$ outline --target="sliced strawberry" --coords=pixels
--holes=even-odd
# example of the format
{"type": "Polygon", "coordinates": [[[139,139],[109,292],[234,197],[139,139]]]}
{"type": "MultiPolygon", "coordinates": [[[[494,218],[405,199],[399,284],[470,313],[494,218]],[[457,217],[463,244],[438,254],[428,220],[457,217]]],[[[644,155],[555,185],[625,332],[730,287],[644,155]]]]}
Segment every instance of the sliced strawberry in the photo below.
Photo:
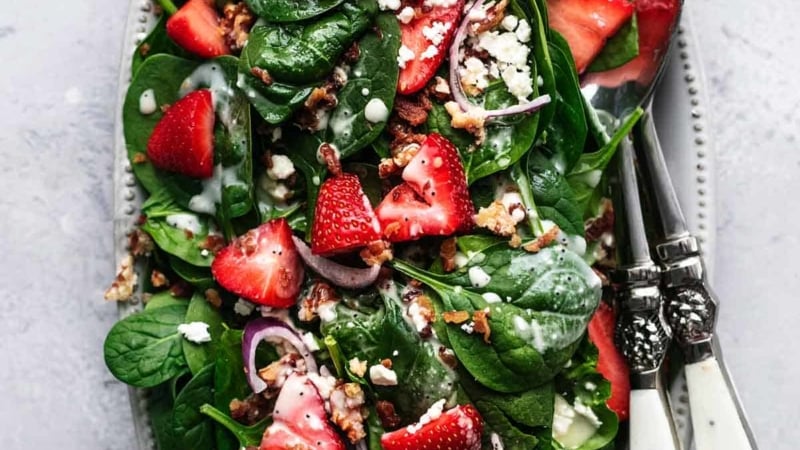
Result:
{"type": "Polygon", "coordinates": [[[228,291],[259,304],[279,308],[287,308],[295,304],[303,278],[304,270],[300,258],[292,240],[292,230],[284,218],[272,220],[236,238],[216,255],[211,267],[212,273],[217,282],[228,291]]]}
{"type": "Polygon", "coordinates": [[[313,382],[305,375],[295,374],[289,376],[279,394],[273,410],[273,423],[265,430],[259,450],[313,449],[327,450],[345,450],[344,443],[328,421],[322,397],[313,382]]]}
{"type": "Polygon", "coordinates": [[[323,255],[347,252],[364,246],[381,238],[381,228],[369,200],[363,191],[359,178],[352,174],[343,174],[328,179],[321,186],[316,205],[312,230],[311,247],[313,253],[323,255]]]}
{"type": "Polygon", "coordinates": [[[214,161],[214,128],[215,116],[211,92],[205,88],[190,93],[172,105],[156,125],[148,142],[147,155],[154,166],[160,169],[199,178],[212,177],[214,161]]]}
{"type": "Polygon", "coordinates": [[[223,35],[219,27],[219,17],[211,0],[190,0],[168,19],[166,26],[167,33],[170,38],[186,50],[203,58],[212,58],[231,53],[225,42],[223,35]]]}
{"type": "Polygon", "coordinates": [[[414,56],[401,67],[398,84],[398,93],[408,95],[421,90],[435,74],[445,57],[458,27],[464,5],[464,0],[452,0],[449,6],[436,6],[425,12],[424,7],[416,8],[417,16],[407,24],[400,23],[402,48],[400,58],[406,52],[410,51],[414,56]],[[435,53],[429,54],[434,47],[435,53]]]}
{"type": "Polygon", "coordinates": [[[607,39],[614,35],[632,16],[634,11],[634,4],[629,0],[547,0],[549,26],[562,34],[568,43],[574,58],[578,72],[581,74],[603,48],[607,39]]]}
{"type": "Polygon", "coordinates": [[[384,450],[480,450],[483,427],[483,421],[477,410],[471,405],[461,405],[449,410],[437,417],[427,417],[419,423],[391,432],[383,434],[381,438],[381,445],[384,450]]]}
{"type": "Polygon", "coordinates": [[[418,239],[423,236],[437,236],[468,232],[473,226],[474,208],[469,196],[464,169],[457,150],[447,139],[438,134],[430,134],[423,143],[419,151],[404,170],[402,176],[405,182],[394,188],[383,200],[375,211],[384,234],[388,239],[394,242],[418,239]]]}
{"type": "Polygon", "coordinates": [[[599,373],[611,383],[611,396],[606,405],[619,416],[619,420],[627,420],[629,413],[629,400],[630,390],[629,369],[624,358],[614,343],[615,317],[613,309],[602,301],[600,306],[591,320],[588,327],[589,338],[598,349],[599,355],[597,368],[599,373]]]}

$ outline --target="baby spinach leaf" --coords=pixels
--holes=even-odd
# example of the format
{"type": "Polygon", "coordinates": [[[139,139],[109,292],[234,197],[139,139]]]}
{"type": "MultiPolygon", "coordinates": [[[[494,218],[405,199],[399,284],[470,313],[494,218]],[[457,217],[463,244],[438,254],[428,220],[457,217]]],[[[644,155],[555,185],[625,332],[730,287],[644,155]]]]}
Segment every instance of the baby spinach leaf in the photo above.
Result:
{"type": "Polygon", "coordinates": [[[163,188],[167,189],[178,204],[195,212],[217,215],[224,228],[229,219],[246,214],[252,206],[252,164],[250,130],[250,107],[245,97],[235,86],[237,75],[237,58],[225,56],[203,63],[182,59],[168,54],[159,54],[149,58],[141,65],[128,90],[123,108],[124,134],[129,157],[137,178],[146,190],[151,194],[163,188]],[[141,114],[138,101],[145,91],[152,90],[159,106],[172,104],[190,89],[207,88],[214,92],[214,106],[218,120],[215,147],[215,169],[213,178],[201,180],[158,170],[146,158],[147,143],[154,128],[164,114],[159,110],[150,115],[141,114]]]}
{"type": "Polygon", "coordinates": [[[213,400],[214,390],[214,364],[212,363],[203,368],[185,385],[176,398],[173,413],[173,425],[174,433],[179,443],[180,448],[200,450],[214,450],[214,423],[200,412],[200,407],[213,400]]]}
{"type": "Polygon", "coordinates": [[[579,85],[573,58],[567,43],[559,34],[554,32],[548,45],[556,81],[556,90],[553,98],[554,114],[546,129],[546,137],[544,145],[552,154],[552,158],[556,167],[560,173],[568,173],[573,167],[584,150],[588,129],[586,121],[582,94],[579,85]]]}
{"type": "Polygon", "coordinates": [[[138,70],[146,59],[157,54],[169,54],[188,59],[194,59],[195,57],[174,42],[166,33],[166,22],[168,18],[168,14],[162,14],[155,26],[141,43],[137,47],[132,57],[132,61],[131,74],[136,74],[138,70]]]}
{"type": "MultiPolygon", "coordinates": [[[[222,332],[216,347],[215,382],[215,388],[213,405],[220,410],[228,410],[231,401],[235,399],[245,399],[251,392],[243,370],[242,347],[242,330],[227,329],[222,332]]],[[[238,450],[238,445],[231,446],[231,439],[235,437],[224,427],[217,426],[216,431],[216,439],[219,450],[238,450]]]]}
{"type": "MultiPolygon", "coordinates": [[[[533,47],[532,52],[536,65],[536,73],[541,79],[541,86],[539,90],[540,94],[548,94],[554,99],[557,90],[555,75],[548,44],[550,36],[550,30],[547,19],[547,9],[544,0],[538,0],[534,1],[528,0],[526,5],[525,0],[511,3],[518,8],[524,9],[531,25],[533,47]]],[[[543,107],[537,114],[539,118],[537,137],[542,133],[554,117],[556,106],[554,101],[543,107]]]]}
{"type": "Polygon", "coordinates": [[[136,313],[116,323],[109,332],[104,344],[104,354],[106,365],[114,376],[121,381],[137,387],[150,387],[158,385],[186,372],[188,368],[182,349],[183,338],[176,328],[184,321],[187,307],[182,305],[173,305],[136,313]]]}
{"type": "Polygon", "coordinates": [[[209,325],[208,331],[211,336],[211,341],[204,343],[195,343],[185,339],[182,341],[184,355],[191,372],[196,375],[207,365],[216,360],[216,354],[217,342],[221,336],[224,328],[222,318],[219,313],[205,298],[202,292],[196,291],[189,303],[184,323],[198,322],[202,322],[209,325]]]}
{"type": "Polygon", "coordinates": [[[584,232],[583,212],[578,205],[571,187],[564,176],[554,167],[553,163],[538,152],[533,152],[527,156],[525,161],[527,174],[536,208],[540,218],[553,221],[567,234],[583,236],[584,232]]]}
{"type": "Polygon", "coordinates": [[[177,450],[176,438],[173,429],[173,413],[174,401],[170,391],[169,383],[164,383],[148,390],[147,412],[153,434],[153,438],[159,450],[177,450]]]}
{"type": "Polygon", "coordinates": [[[264,432],[271,421],[269,417],[251,426],[246,426],[238,422],[214,407],[210,404],[205,404],[200,407],[200,412],[207,416],[232,433],[239,442],[241,448],[257,447],[260,445],[264,432]]]}
{"type": "Polygon", "coordinates": [[[393,14],[386,13],[378,15],[376,22],[377,29],[367,33],[358,43],[360,51],[360,57],[353,67],[346,84],[337,95],[338,104],[331,114],[324,136],[325,141],[333,144],[340,152],[343,159],[368,145],[377,138],[384,128],[388,119],[388,113],[393,108],[399,70],[395,59],[400,47],[400,31],[397,19],[393,14]],[[365,109],[369,102],[379,102],[386,108],[387,114],[383,121],[374,123],[366,118],[365,109]]]}
{"type": "Polygon", "coordinates": [[[162,250],[194,266],[209,267],[213,260],[213,256],[209,251],[204,249],[213,221],[208,217],[193,213],[180,207],[166,188],[161,188],[150,196],[142,206],[142,211],[146,218],[145,222],[141,225],[142,230],[148,233],[162,250]]]}
{"type": "Polygon", "coordinates": [[[613,69],[621,66],[638,56],[639,52],[639,33],[636,13],[634,14],[629,21],[620,28],[617,33],[608,40],[602,50],[589,66],[587,72],[600,72],[613,69]]]}
{"type": "Polygon", "coordinates": [[[145,310],[151,310],[163,307],[179,305],[187,308],[189,299],[174,296],[169,290],[166,290],[152,295],[145,305],[145,310]]]}
{"type": "Polygon", "coordinates": [[[396,259],[392,264],[397,270],[428,285],[440,296],[446,311],[466,311],[470,313],[489,308],[489,323],[491,330],[491,344],[485,343],[482,336],[465,333],[459,326],[449,325],[448,338],[461,363],[479,383],[495,391],[511,393],[524,391],[548,382],[561,370],[576,348],[600,297],[600,282],[589,266],[576,254],[560,246],[546,248],[534,254],[511,248],[504,242],[487,248],[471,258],[466,266],[450,274],[433,274],[396,259]],[[487,293],[492,293],[505,300],[499,303],[489,303],[482,295],[487,293]],[[488,283],[473,284],[473,280],[487,277],[488,283]]]}
{"type": "Polygon", "coordinates": [[[594,192],[600,183],[601,177],[615,153],[617,148],[622,141],[630,132],[643,113],[642,108],[637,108],[623,120],[621,124],[612,137],[598,151],[582,154],[574,168],[568,174],[566,179],[575,194],[575,200],[583,217],[594,192]]]}
{"type": "Polygon", "coordinates": [[[295,166],[304,176],[306,183],[306,208],[307,228],[310,229],[313,222],[315,208],[320,186],[324,180],[327,169],[317,158],[317,153],[322,141],[315,135],[303,132],[293,127],[289,127],[284,132],[284,142],[291,142],[291,148],[287,148],[286,154],[292,161],[295,166]]]}
{"type": "Polygon", "coordinates": [[[513,450],[528,450],[536,448],[538,441],[537,437],[526,433],[513,423],[509,419],[497,406],[490,402],[479,400],[474,403],[484,420],[487,429],[484,433],[484,448],[491,448],[491,442],[487,439],[491,432],[498,434],[502,441],[504,449],[513,450]]]}
{"type": "Polygon", "coordinates": [[[196,266],[189,263],[177,257],[170,255],[169,260],[170,266],[174,272],[184,280],[198,289],[203,291],[208,288],[212,287],[214,284],[214,280],[209,268],[208,267],[196,266]]]}
{"type": "Polygon", "coordinates": [[[326,12],[342,4],[344,0],[245,0],[250,9],[260,17],[269,22],[292,22],[310,19],[326,12]]]}

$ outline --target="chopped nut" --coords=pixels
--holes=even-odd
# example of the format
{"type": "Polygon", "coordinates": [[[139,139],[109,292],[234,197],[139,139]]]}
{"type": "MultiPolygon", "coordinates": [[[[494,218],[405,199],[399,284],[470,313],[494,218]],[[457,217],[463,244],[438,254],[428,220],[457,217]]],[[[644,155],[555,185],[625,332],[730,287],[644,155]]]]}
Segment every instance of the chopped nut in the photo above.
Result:
{"type": "Polygon", "coordinates": [[[348,362],[348,368],[351,373],[359,377],[364,377],[367,370],[367,361],[359,360],[356,356],[348,362]]]}
{"type": "Polygon", "coordinates": [[[554,241],[555,241],[560,231],[558,226],[554,225],[550,229],[540,236],[535,240],[523,246],[524,250],[531,253],[536,253],[549,245],[554,241]]]}
{"type": "Polygon", "coordinates": [[[360,385],[356,383],[346,383],[335,386],[330,396],[331,417],[331,421],[339,427],[347,436],[351,443],[355,443],[366,437],[366,433],[364,428],[365,412],[365,395],[360,385]]]}
{"type": "Polygon", "coordinates": [[[443,266],[443,270],[446,272],[451,272],[455,270],[457,266],[456,267],[455,257],[457,252],[456,239],[455,237],[444,240],[440,247],[440,256],[442,260],[443,266]]]}
{"type": "Polygon", "coordinates": [[[483,334],[483,338],[485,343],[490,343],[491,328],[490,328],[488,320],[488,312],[484,310],[478,310],[473,313],[472,319],[474,323],[473,330],[477,333],[483,334]]]}
{"type": "Polygon", "coordinates": [[[509,241],[509,246],[513,248],[518,248],[522,245],[522,240],[520,236],[516,233],[512,235],[510,240],[509,241]]]}
{"type": "Polygon", "coordinates": [[[426,122],[428,117],[428,113],[432,108],[433,105],[425,91],[421,91],[413,96],[397,96],[395,100],[394,109],[395,113],[403,120],[414,126],[418,126],[426,122]]]}
{"type": "Polygon", "coordinates": [[[303,298],[298,314],[299,320],[306,322],[314,320],[319,314],[320,306],[325,304],[337,303],[339,299],[334,289],[328,284],[321,281],[317,281],[310,288],[307,295],[303,298]]]}
{"type": "Polygon", "coordinates": [[[150,53],[151,47],[149,43],[145,42],[141,44],[139,48],[139,52],[140,56],[145,57],[150,53]]]}
{"type": "Polygon", "coordinates": [[[224,248],[226,244],[223,236],[216,234],[209,234],[203,242],[198,247],[204,250],[207,250],[213,254],[217,253],[224,248]]]}
{"type": "Polygon", "coordinates": [[[137,280],[137,276],[134,270],[134,259],[132,255],[128,254],[122,259],[116,276],[110,287],[106,291],[104,297],[106,301],[127,301],[132,297],[137,280]]]}
{"type": "Polygon", "coordinates": [[[604,199],[601,206],[601,212],[600,216],[587,221],[585,225],[585,234],[587,242],[598,241],[606,232],[613,232],[614,222],[614,211],[612,202],[608,199],[604,199]]]}
{"type": "Polygon", "coordinates": [[[447,311],[442,314],[443,318],[446,323],[459,324],[463,323],[470,319],[470,314],[466,311],[447,311]]]}
{"type": "Polygon", "coordinates": [[[232,400],[229,404],[229,408],[232,418],[246,425],[251,425],[256,423],[268,416],[271,411],[270,402],[264,396],[256,394],[252,394],[243,401],[236,399],[232,400]]]}
{"type": "Polygon", "coordinates": [[[135,164],[141,164],[147,162],[148,160],[146,153],[136,153],[132,158],[132,162],[135,164]]]}
{"type": "Polygon", "coordinates": [[[475,222],[477,226],[486,228],[496,235],[510,237],[516,234],[516,221],[507,210],[504,204],[500,200],[496,200],[487,207],[481,207],[475,217],[475,222]]]}
{"type": "Polygon", "coordinates": [[[385,359],[384,359],[379,363],[383,366],[388,369],[392,369],[392,360],[387,358],[385,359]]]}
{"type": "Polygon", "coordinates": [[[508,0],[501,0],[486,10],[486,15],[482,20],[474,21],[470,28],[470,35],[477,35],[483,32],[492,30],[500,24],[505,16],[505,9],[508,4],[508,0]]]}
{"type": "Polygon", "coordinates": [[[274,361],[266,367],[259,370],[258,375],[268,386],[269,391],[277,392],[283,385],[288,377],[293,373],[297,371],[306,371],[305,362],[299,354],[295,353],[285,353],[278,361],[274,361]]]}
{"type": "Polygon", "coordinates": [[[473,108],[466,112],[462,110],[458,103],[452,101],[445,104],[445,108],[451,117],[451,127],[458,129],[463,129],[477,137],[478,143],[481,143],[485,137],[485,131],[486,111],[478,107],[473,108]]]}
{"type": "Polygon", "coordinates": [[[160,106],[160,109],[162,113],[166,113],[171,106],[171,104],[165,103],[160,106]]]}
{"type": "Polygon", "coordinates": [[[344,54],[342,58],[345,63],[353,64],[353,63],[357,62],[360,56],[360,49],[357,40],[351,46],[344,54]]]}
{"type": "Polygon", "coordinates": [[[150,280],[152,285],[157,288],[169,286],[169,281],[165,275],[157,269],[153,269],[151,273],[150,280]]]}
{"type": "Polygon", "coordinates": [[[334,176],[339,176],[342,172],[341,163],[337,152],[335,148],[329,143],[326,142],[321,144],[319,148],[319,152],[322,156],[324,160],[329,172],[334,176]]]}
{"type": "Polygon", "coordinates": [[[169,290],[172,296],[181,298],[185,297],[189,297],[192,293],[192,287],[188,283],[181,279],[179,279],[173,283],[169,290]]]}
{"type": "Polygon", "coordinates": [[[453,351],[441,345],[438,350],[438,354],[441,361],[446,365],[451,368],[455,368],[458,363],[457,359],[453,351]]]}
{"type": "Polygon", "coordinates": [[[392,247],[390,242],[382,240],[377,240],[370,243],[360,252],[360,256],[365,263],[370,266],[381,265],[385,262],[390,261],[393,259],[392,247]]]}
{"type": "Polygon", "coordinates": [[[155,244],[150,235],[139,228],[135,228],[129,236],[129,245],[132,255],[136,257],[149,255],[155,248],[155,244]]]}
{"type": "Polygon", "coordinates": [[[224,6],[223,11],[223,16],[220,21],[220,26],[227,45],[233,51],[238,51],[242,49],[248,40],[250,30],[255,22],[256,17],[248,8],[246,2],[240,2],[238,3],[229,3],[224,6]]]}
{"type": "Polygon", "coordinates": [[[382,158],[378,166],[378,171],[379,177],[383,179],[388,177],[400,171],[400,169],[395,162],[393,158],[382,158]]]}
{"type": "Polygon", "coordinates": [[[383,400],[376,401],[376,411],[383,428],[388,431],[396,429],[402,423],[402,419],[395,411],[393,403],[383,400]]]}
{"type": "Polygon", "coordinates": [[[215,308],[220,308],[222,304],[222,299],[219,293],[216,289],[210,288],[204,292],[206,301],[215,308]]]}
{"type": "Polygon", "coordinates": [[[268,71],[262,68],[258,67],[252,67],[250,70],[251,75],[252,75],[258,79],[267,86],[270,86],[274,81],[268,71]]]}

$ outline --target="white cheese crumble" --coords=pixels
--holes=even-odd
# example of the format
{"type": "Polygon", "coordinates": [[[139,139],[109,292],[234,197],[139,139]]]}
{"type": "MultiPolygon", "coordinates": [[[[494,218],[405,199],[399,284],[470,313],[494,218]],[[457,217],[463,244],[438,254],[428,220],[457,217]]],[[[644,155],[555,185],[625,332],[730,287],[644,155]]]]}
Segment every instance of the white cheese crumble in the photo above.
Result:
{"type": "Polygon", "coordinates": [[[491,281],[491,277],[479,266],[472,266],[468,271],[468,275],[472,286],[478,288],[482,288],[488,285],[491,281]]]}
{"type": "Polygon", "coordinates": [[[364,114],[367,121],[374,123],[384,122],[388,119],[389,111],[385,104],[381,99],[377,98],[372,98],[366,105],[364,114]]]}
{"type": "Polygon", "coordinates": [[[438,21],[433,21],[430,26],[423,27],[422,32],[423,36],[434,45],[438,45],[443,42],[445,36],[451,27],[451,24],[438,21]]]}
{"type": "Polygon", "coordinates": [[[357,376],[362,377],[365,375],[367,369],[366,362],[355,357],[348,361],[348,367],[350,372],[357,376]]]}
{"type": "Polygon", "coordinates": [[[158,108],[156,99],[155,94],[153,89],[147,89],[140,95],[139,102],[139,110],[142,115],[149,115],[155,113],[158,108]]]}
{"type": "Polygon", "coordinates": [[[398,19],[401,23],[406,24],[410,23],[415,17],[415,11],[413,7],[405,6],[400,12],[397,16],[398,19]]]}
{"type": "Polygon", "coordinates": [[[211,336],[208,330],[210,326],[204,322],[197,321],[186,324],[179,324],[177,331],[183,335],[183,337],[187,340],[194,343],[203,343],[211,341],[211,336]]]}
{"type": "Polygon", "coordinates": [[[445,399],[441,399],[436,402],[422,415],[417,423],[407,426],[406,430],[410,434],[414,434],[420,430],[426,425],[440,418],[443,412],[446,401],[445,399]]]}
{"type": "Polygon", "coordinates": [[[419,302],[414,302],[409,305],[407,312],[407,315],[410,319],[415,328],[419,332],[421,332],[427,328],[429,324],[428,320],[424,316],[421,312],[419,302]]]}
{"type": "Polygon", "coordinates": [[[501,26],[507,31],[514,31],[517,27],[519,20],[516,16],[512,15],[506,15],[501,22],[501,26]]]}
{"type": "Polygon", "coordinates": [[[521,20],[523,21],[519,21],[518,27],[514,31],[516,35],[520,42],[526,43],[530,41],[531,37],[531,33],[532,31],[530,26],[526,20],[521,20]]]}
{"type": "Polygon", "coordinates": [[[378,4],[380,9],[383,10],[396,10],[400,8],[401,4],[401,0],[378,0],[378,4]]]}
{"type": "Polygon", "coordinates": [[[434,45],[429,45],[426,49],[420,56],[421,56],[420,60],[432,59],[436,57],[438,53],[438,48],[434,45]]]}
{"type": "Polygon", "coordinates": [[[464,62],[464,67],[460,68],[461,82],[463,85],[474,86],[479,89],[482,90],[488,87],[489,81],[488,79],[489,71],[483,62],[479,59],[475,57],[469,57],[464,62]]]}
{"type": "Polygon", "coordinates": [[[424,0],[424,6],[433,8],[438,7],[450,7],[456,5],[458,2],[458,0],[424,0]]]}
{"type": "Polygon", "coordinates": [[[267,169],[267,175],[274,180],[285,180],[292,176],[295,172],[295,167],[290,158],[285,155],[273,154],[271,157],[271,167],[267,169]]]}
{"type": "Polygon", "coordinates": [[[520,71],[514,67],[508,67],[502,71],[501,76],[511,94],[518,98],[519,102],[525,102],[533,92],[531,76],[529,70],[520,71]]]}
{"type": "Polygon", "coordinates": [[[381,364],[370,366],[369,371],[369,375],[373,384],[380,386],[396,386],[398,383],[397,374],[391,369],[387,368],[381,364]]]}
{"type": "Polygon", "coordinates": [[[256,306],[255,304],[244,299],[240,297],[234,305],[234,310],[236,314],[243,316],[249,316],[254,310],[256,306]]]}
{"type": "Polygon", "coordinates": [[[477,50],[485,50],[494,59],[490,63],[487,73],[494,78],[502,78],[508,89],[521,102],[526,102],[533,92],[531,70],[528,61],[530,49],[525,43],[531,40],[531,27],[525,20],[521,20],[514,16],[509,15],[505,17],[501,23],[501,30],[487,31],[480,34],[473,44],[477,50]]]}
{"type": "Polygon", "coordinates": [[[474,331],[474,322],[470,321],[470,322],[462,324],[460,328],[466,333],[471,335],[474,331]]]}
{"type": "Polygon", "coordinates": [[[399,50],[399,53],[397,59],[398,66],[401,68],[405,68],[407,63],[408,62],[414,59],[416,55],[414,53],[408,46],[402,45],[399,50]]]}
{"type": "Polygon", "coordinates": [[[518,223],[524,220],[526,216],[526,212],[524,206],[521,195],[517,192],[505,192],[500,201],[504,206],[516,223],[518,223]]]}

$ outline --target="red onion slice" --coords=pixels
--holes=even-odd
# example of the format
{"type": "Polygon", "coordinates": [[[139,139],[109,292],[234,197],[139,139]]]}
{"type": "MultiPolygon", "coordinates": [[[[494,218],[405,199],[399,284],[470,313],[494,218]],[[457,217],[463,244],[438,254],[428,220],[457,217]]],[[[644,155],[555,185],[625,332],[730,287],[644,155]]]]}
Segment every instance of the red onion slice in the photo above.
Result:
{"type": "MultiPolygon", "coordinates": [[[[477,109],[483,109],[483,108],[470,102],[463,90],[458,73],[460,63],[459,52],[461,46],[467,35],[467,29],[472,22],[469,17],[473,10],[483,6],[484,0],[476,0],[468,9],[456,33],[452,44],[449,50],[449,81],[450,89],[454,99],[458,104],[462,111],[467,112],[477,109]]],[[[551,97],[547,94],[535,98],[533,101],[504,108],[492,110],[484,110],[484,116],[486,119],[522,113],[529,113],[534,112],[546,105],[551,101],[551,97]]]]}
{"type": "Polygon", "coordinates": [[[258,371],[255,360],[257,346],[262,341],[274,342],[279,339],[287,342],[294,347],[304,360],[308,373],[318,373],[318,367],[311,352],[296,331],[284,322],[273,318],[257,318],[249,322],[244,329],[242,345],[242,353],[245,364],[244,368],[248,382],[254,393],[259,393],[268,388],[267,383],[258,376],[258,371]]]}
{"type": "Polygon", "coordinates": [[[320,256],[313,255],[310,249],[302,240],[297,237],[293,237],[294,243],[301,257],[307,265],[321,276],[337,286],[348,288],[362,288],[373,284],[379,275],[381,265],[374,265],[368,268],[354,268],[342,265],[320,256]]]}

